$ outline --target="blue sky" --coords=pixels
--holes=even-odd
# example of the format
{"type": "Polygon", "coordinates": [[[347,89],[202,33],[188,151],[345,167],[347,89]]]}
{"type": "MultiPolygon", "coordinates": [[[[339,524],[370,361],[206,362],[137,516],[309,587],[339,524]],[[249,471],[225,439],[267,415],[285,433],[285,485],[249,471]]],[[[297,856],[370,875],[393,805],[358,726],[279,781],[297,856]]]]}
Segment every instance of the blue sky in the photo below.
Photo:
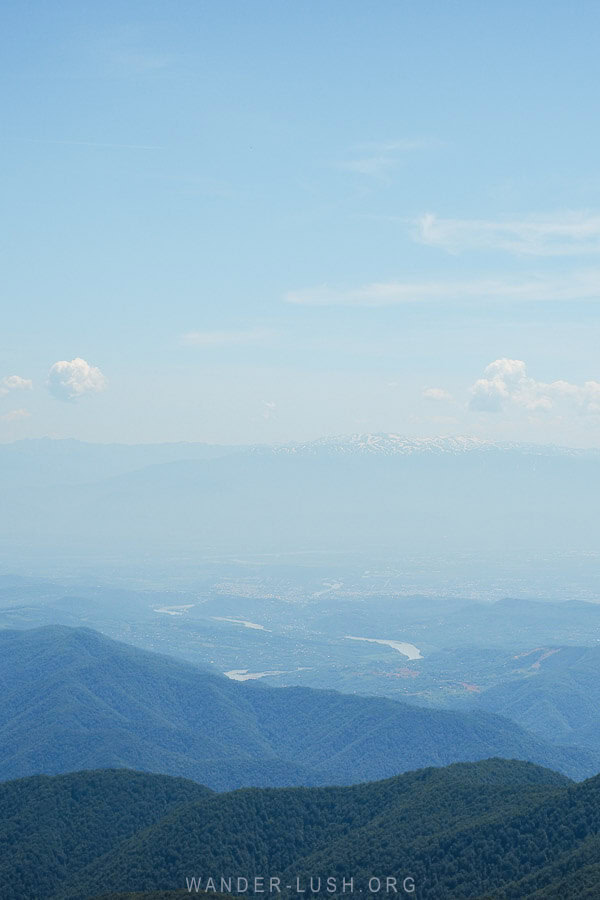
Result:
{"type": "Polygon", "coordinates": [[[0,441],[47,435],[105,441],[204,440],[218,442],[276,442],[358,431],[393,431],[409,435],[470,434],[480,437],[600,446],[600,302],[599,4],[557,2],[287,2],[9,2],[2,4],[2,321],[0,344],[0,441]]]}

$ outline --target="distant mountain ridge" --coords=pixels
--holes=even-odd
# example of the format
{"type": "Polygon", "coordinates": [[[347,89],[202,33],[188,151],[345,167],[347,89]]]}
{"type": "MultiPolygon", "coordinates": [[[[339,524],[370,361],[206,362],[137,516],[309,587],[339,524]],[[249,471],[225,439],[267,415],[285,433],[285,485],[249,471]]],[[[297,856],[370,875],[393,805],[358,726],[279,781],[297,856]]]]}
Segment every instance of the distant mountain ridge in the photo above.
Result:
{"type": "Polygon", "coordinates": [[[71,439],[39,438],[0,444],[0,487],[5,479],[9,484],[19,483],[25,485],[82,484],[112,477],[149,466],[192,459],[203,460],[221,457],[237,451],[235,447],[197,443],[176,442],[172,443],[145,444],[92,443],[71,439]]]}
{"type": "Polygon", "coordinates": [[[27,554],[79,557],[94,554],[115,558],[140,553],[285,553],[309,550],[333,552],[446,554],[461,551],[500,555],[596,553],[600,540],[600,451],[487,443],[469,438],[439,438],[417,441],[393,435],[364,435],[277,447],[229,448],[177,445],[154,448],[83,445],[28,445],[28,452],[14,445],[0,445],[0,541],[8,558],[27,554]]]}
{"type": "Polygon", "coordinates": [[[593,457],[600,456],[600,448],[579,448],[560,445],[510,441],[490,441],[467,435],[441,435],[429,437],[410,437],[399,432],[366,432],[321,437],[313,440],[268,444],[251,444],[225,445],[186,441],[136,444],[86,442],[75,439],[54,439],[50,438],[26,439],[0,445],[0,458],[8,461],[18,455],[24,459],[44,456],[54,460],[76,455],[80,458],[86,454],[109,464],[121,455],[126,465],[141,466],[193,459],[210,459],[242,453],[307,454],[328,453],[341,454],[411,455],[421,453],[432,454],[461,454],[475,452],[516,452],[528,455],[593,457]]]}
{"type": "Polygon", "coordinates": [[[514,452],[528,455],[551,456],[575,456],[600,455],[600,450],[595,449],[589,450],[552,445],[511,442],[494,442],[468,436],[439,436],[427,438],[411,438],[397,433],[358,433],[356,434],[322,438],[312,441],[291,443],[270,448],[255,448],[264,450],[269,449],[276,453],[297,454],[316,454],[321,453],[344,454],[369,454],[389,456],[423,454],[464,454],[476,452],[514,452]]]}

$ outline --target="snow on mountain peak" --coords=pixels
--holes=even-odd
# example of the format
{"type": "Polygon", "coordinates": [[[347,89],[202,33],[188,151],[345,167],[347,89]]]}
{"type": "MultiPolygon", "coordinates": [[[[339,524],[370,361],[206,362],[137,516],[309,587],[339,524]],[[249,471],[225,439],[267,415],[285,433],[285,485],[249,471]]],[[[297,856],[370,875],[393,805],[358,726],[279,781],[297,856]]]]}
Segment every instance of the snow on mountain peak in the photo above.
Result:
{"type": "Polygon", "coordinates": [[[298,455],[382,455],[387,456],[423,454],[448,455],[460,455],[473,452],[491,452],[512,451],[528,455],[551,456],[576,456],[594,454],[599,451],[587,451],[549,445],[540,445],[512,442],[491,442],[468,436],[440,436],[428,438],[414,438],[395,433],[358,433],[353,435],[326,437],[311,441],[287,444],[273,449],[277,454],[298,455]]]}
{"type": "Polygon", "coordinates": [[[456,454],[495,446],[479,439],[461,436],[454,437],[410,438],[396,433],[362,433],[345,436],[322,438],[312,441],[287,445],[277,448],[277,452],[291,454],[311,454],[323,452],[337,454],[358,454],[407,455],[426,452],[456,454]]]}

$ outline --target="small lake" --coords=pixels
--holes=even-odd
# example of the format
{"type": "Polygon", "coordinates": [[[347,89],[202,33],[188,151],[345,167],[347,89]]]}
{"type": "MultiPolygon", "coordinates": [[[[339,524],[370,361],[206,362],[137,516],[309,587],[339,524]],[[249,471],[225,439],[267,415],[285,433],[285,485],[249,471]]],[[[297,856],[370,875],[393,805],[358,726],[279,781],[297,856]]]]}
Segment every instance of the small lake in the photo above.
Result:
{"type": "Polygon", "coordinates": [[[267,630],[264,625],[255,623],[250,621],[236,618],[232,617],[222,617],[212,616],[211,619],[218,621],[226,622],[231,624],[240,625],[247,628],[257,630],[267,630]]]}
{"type": "Polygon", "coordinates": [[[238,681],[243,681],[259,679],[268,676],[275,676],[285,674],[283,671],[269,671],[252,673],[245,669],[240,670],[231,670],[224,673],[227,678],[238,681]]]}
{"type": "Polygon", "coordinates": [[[375,643],[389,646],[406,657],[410,660],[422,659],[423,657],[419,649],[414,645],[410,643],[393,640],[383,639],[378,639],[350,636],[346,636],[346,639],[360,641],[375,643]]]}

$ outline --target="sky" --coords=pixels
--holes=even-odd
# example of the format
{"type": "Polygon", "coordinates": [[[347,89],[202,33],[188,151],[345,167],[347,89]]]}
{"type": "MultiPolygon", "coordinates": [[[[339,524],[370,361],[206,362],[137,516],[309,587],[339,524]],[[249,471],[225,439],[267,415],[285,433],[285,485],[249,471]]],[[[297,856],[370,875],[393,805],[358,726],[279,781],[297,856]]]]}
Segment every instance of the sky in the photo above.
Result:
{"type": "Polygon", "coordinates": [[[463,434],[489,439],[600,447],[600,112],[599,3],[523,0],[492,4],[462,0],[330,0],[126,2],[5,0],[0,11],[2,254],[0,362],[0,442],[46,436],[106,442],[203,441],[228,444],[303,441],[326,435],[385,431],[420,437],[463,434]]]}

